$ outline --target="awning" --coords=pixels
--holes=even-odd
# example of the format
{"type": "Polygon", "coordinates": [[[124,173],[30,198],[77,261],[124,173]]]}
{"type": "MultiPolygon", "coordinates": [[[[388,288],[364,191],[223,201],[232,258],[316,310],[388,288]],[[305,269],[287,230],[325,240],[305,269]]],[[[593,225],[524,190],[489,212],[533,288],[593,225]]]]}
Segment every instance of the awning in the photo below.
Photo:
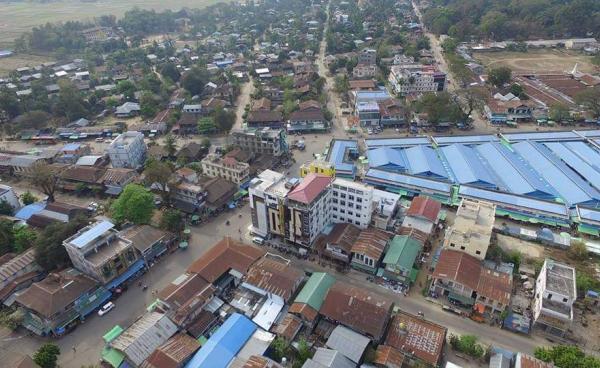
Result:
{"type": "Polygon", "coordinates": [[[139,258],[135,263],[131,265],[127,271],[111,281],[104,286],[109,290],[110,290],[119,286],[139,271],[144,267],[144,260],[139,258]]]}
{"type": "Polygon", "coordinates": [[[124,360],[124,354],[116,350],[109,347],[105,347],[102,352],[101,354],[102,358],[102,360],[108,363],[113,367],[115,368],[119,368],[121,364],[124,360]]]}
{"type": "Polygon", "coordinates": [[[111,342],[119,336],[120,336],[124,329],[118,325],[116,325],[104,335],[103,338],[106,343],[110,343],[111,342]]]}
{"type": "Polygon", "coordinates": [[[471,306],[474,304],[474,300],[471,298],[452,292],[450,292],[447,299],[451,299],[460,303],[467,306],[471,306]]]}
{"type": "Polygon", "coordinates": [[[413,284],[415,283],[418,276],[419,270],[414,268],[412,268],[409,277],[412,285],[413,284]]]}

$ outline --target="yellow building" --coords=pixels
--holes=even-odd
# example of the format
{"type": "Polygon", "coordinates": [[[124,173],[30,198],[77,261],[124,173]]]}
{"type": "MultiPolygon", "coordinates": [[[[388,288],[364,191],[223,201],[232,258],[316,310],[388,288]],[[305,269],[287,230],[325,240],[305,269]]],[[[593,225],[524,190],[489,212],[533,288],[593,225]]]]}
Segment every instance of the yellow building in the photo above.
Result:
{"type": "Polygon", "coordinates": [[[324,175],[331,177],[335,177],[335,167],[330,163],[326,161],[316,160],[311,162],[303,164],[300,168],[300,175],[302,178],[306,176],[311,173],[314,173],[324,175]]]}

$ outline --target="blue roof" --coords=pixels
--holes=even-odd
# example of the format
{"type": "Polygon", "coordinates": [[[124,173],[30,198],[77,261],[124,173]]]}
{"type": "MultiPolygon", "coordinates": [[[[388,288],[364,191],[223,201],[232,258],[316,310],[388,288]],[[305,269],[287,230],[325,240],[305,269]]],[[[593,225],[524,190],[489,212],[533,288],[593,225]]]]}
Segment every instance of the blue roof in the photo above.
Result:
{"type": "Polygon", "coordinates": [[[377,91],[354,91],[355,98],[357,102],[362,101],[370,101],[368,100],[375,101],[384,100],[389,98],[391,97],[387,91],[385,90],[379,90],[377,91]]]}
{"type": "Polygon", "coordinates": [[[581,220],[595,222],[600,223],[600,209],[594,209],[582,207],[577,206],[577,210],[578,214],[581,220]]]}
{"type": "MultiPolygon", "coordinates": [[[[597,189],[600,189],[600,171],[595,167],[590,164],[591,162],[587,160],[593,157],[586,158],[585,156],[580,156],[578,153],[574,152],[567,146],[563,143],[553,142],[543,144],[549,149],[573,170],[574,170],[580,175],[589,183],[597,189]]],[[[600,164],[600,161],[595,161],[594,165],[600,164]]],[[[574,143],[580,143],[586,145],[582,142],[571,142],[574,143]]]]}
{"type": "Polygon", "coordinates": [[[368,151],[367,155],[368,157],[370,167],[384,167],[389,170],[397,170],[402,171],[406,169],[407,165],[400,150],[395,149],[387,147],[381,147],[368,151]]]}
{"type": "Polygon", "coordinates": [[[600,151],[596,149],[592,148],[592,146],[583,142],[566,142],[562,144],[570,149],[574,153],[587,163],[593,167],[597,170],[600,170],[600,151]]]}
{"type": "Polygon", "coordinates": [[[80,235],[74,239],[69,242],[78,248],[83,247],[106,232],[111,229],[116,225],[108,221],[104,220],[94,225],[80,235]]]}
{"type": "Polygon", "coordinates": [[[365,139],[365,144],[367,149],[371,149],[381,147],[388,147],[393,148],[410,146],[421,145],[427,145],[430,143],[428,137],[410,137],[408,138],[393,138],[371,139],[365,139]]]}
{"type": "Polygon", "coordinates": [[[404,150],[409,168],[409,172],[414,175],[420,175],[422,176],[448,178],[448,175],[434,149],[421,145],[419,146],[415,146],[404,150]]]}
{"type": "Polygon", "coordinates": [[[76,150],[80,148],[81,144],[77,143],[69,143],[67,144],[66,144],[62,147],[61,151],[72,151],[76,150]]]}
{"type": "Polygon", "coordinates": [[[36,202],[38,203],[33,203],[29,205],[27,205],[18,210],[15,215],[16,218],[26,221],[32,216],[40,212],[45,208],[46,204],[43,202],[36,202]]]}
{"type": "Polygon", "coordinates": [[[186,365],[185,368],[226,368],[233,359],[257,329],[257,326],[248,318],[238,313],[233,313],[223,324],[208,340],[186,365]]]}
{"type": "Polygon", "coordinates": [[[497,188],[494,180],[482,163],[477,159],[476,154],[472,148],[461,144],[454,144],[440,148],[450,169],[454,176],[455,181],[460,184],[477,184],[492,188],[497,188]]]}
{"type": "Polygon", "coordinates": [[[539,177],[535,171],[521,158],[500,143],[494,142],[478,145],[475,149],[478,153],[487,163],[487,167],[495,175],[499,188],[515,194],[525,195],[529,195],[545,199],[552,200],[556,197],[553,189],[546,181],[539,177]]]}
{"type": "Polygon", "coordinates": [[[562,218],[569,217],[569,212],[566,206],[562,204],[554,202],[544,201],[523,196],[495,191],[469,186],[461,185],[459,189],[459,196],[476,199],[481,199],[493,202],[502,207],[520,207],[524,209],[539,210],[551,214],[559,216],[562,218]]]}
{"type": "Polygon", "coordinates": [[[328,153],[327,159],[330,163],[334,164],[336,171],[344,171],[354,173],[355,168],[354,163],[344,161],[346,154],[347,150],[354,150],[358,152],[358,142],[355,140],[346,140],[334,139],[328,153]]]}
{"type": "Polygon", "coordinates": [[[494,135],[473,135],[469,136],[449,136],[433,137],[431,139],[439,145],[443,145],[459,143],[467,144],[468,143],[481,143],[486,142],[499,141],[499,138],[494,135]]]}
{"type": "Polygon", "coordinates": [[[404,174],[397,173],[376,169],[369,169],[365,177],[365,181],[373,183],[385,183],[394,186],[407,188],[423,188],[432,190],[446,194],[450,194],[451,190],[451,185],[447,183],[404,174]]]}
{"type": "Polygon", "coordinates": [[[552,154],[548,149],[543,147],[541,144],[529,141],[524,141],[513,145],[514,149],[537,171],[537,173],[553,186],[564,201],[570,205],[574,205],[584,203],[592,203],[600,199],[600,194],[587,183],[577,176],[578,175],[557,159],[553,160],[551,156],[552,154]]]}
{"type": "Polygon", "coordinates": [[[512,142],[516,142],[525,140],[540,141],[560,141],[569,140],[582,141],[586,138],[600,138],[600,130],[588,130],[586,131],[569,131],[547,132],[528,132],[520,133],[502,134],[505,138],[512,142]]]}

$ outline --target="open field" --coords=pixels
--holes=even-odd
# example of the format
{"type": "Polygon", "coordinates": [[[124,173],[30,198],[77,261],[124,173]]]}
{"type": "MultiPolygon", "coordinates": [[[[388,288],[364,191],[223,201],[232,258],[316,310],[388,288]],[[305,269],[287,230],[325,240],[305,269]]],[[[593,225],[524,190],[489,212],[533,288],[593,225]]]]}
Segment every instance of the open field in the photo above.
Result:
{"type": "Polygon", "coordinates": [[[12,71],[18,68],[28,66],[32,67],[39,65],[45,62],[53,61],[53,59],[48,57],[35,55],[25,54],[15,54],[15,55],[8,57],[0,59],[0,77],[8,75],[12,71]]]}
{"type": "Polygon", "coordinates": [[[544,49],[546,50],[531,50],[527,52],[510,52],[506,51],[498,52],[482,52],[474,53],[473,56],[486,67],[494,67],[505,66],[509,67],[516,73],[561,73],[572,70],[575,64],[578,64],[578,70],[582,72],[593,72],[595,68],[591,63],[591,57],[575,52],[566,50],[544,49]]]}
{"type": "Polygon", "coordinates": [[[112,0],[101,0],[93,2],[85,2],[74,0],[59,0],[44,3],[25,1],[10,3],[0,3],[0,46],[8,44],[24,32],[35,26],[49,22],[58,22],[72,20],[91,20],[102,15],[111,14],[122,16],[126,11],[136,7],[148,9],[154,9],[158,11],[168,9],[178,10],[184,7],[193,8],[200,8],[220,1],[217,0],[130,0],[126,1],[112,0]]]}

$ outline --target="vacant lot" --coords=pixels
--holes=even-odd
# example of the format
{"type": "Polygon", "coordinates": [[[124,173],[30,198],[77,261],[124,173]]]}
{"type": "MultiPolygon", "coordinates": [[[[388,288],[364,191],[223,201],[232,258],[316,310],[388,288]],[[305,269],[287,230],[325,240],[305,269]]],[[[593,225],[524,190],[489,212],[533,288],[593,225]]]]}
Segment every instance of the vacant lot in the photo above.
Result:
{"type": "Polygon", "coordinates": [[[60,0],[42,3],[26,1],[0,4],[0,46],[5,46],[24,32],[35,26],[49,22],[59,22],[71,20],[91,20],[95,17],[107,14],[113,14],[119,17],[123,15],[126,11],[135,7],[154,9],[158,11],[168,9],[178,10],[184,7],[193,8],[200,8],[218,2],[218,0],[129,0],[125,1],[115,0],[101,0],[93,2],[85,2],[74,0],[60,0]]]}
{"type": "Polygon", "coordinates": [[[487,67],[509,66],[515,73],[539,73],[544,72],[549,73],[553,72],[560,73],[567,71],[571,71],[576,64],[578,64],[578,70],[584,72],[590,72],[594,71],[594,67],[591,63],[591,58],[576,52],[561,50],[548,49],[546,50],[531,50],[527,52],[496,52],[474,53],[474,57],[487,67]]]}
{"type": "Polygon", "coordinates": [[[11,71],[21,67],[30,66],[30,67],[37,66],[45,62],[53,61],[51,58],[43,56],[32,55],[28,54],[18,54],[5,58],[0,59],[0,77],[8,75],[11,71]]]}

